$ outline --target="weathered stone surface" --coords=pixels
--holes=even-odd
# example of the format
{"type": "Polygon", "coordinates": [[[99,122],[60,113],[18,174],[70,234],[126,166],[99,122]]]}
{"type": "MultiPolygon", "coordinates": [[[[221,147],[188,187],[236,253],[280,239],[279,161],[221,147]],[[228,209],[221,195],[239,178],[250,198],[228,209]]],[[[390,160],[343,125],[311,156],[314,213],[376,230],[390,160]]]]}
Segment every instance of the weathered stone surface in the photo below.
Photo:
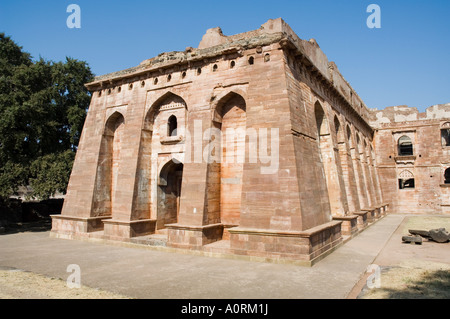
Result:
{"type": "Polygon", "coordinates": [[[409,230],[409,232],[413,235],[420,236],[434,241],[440,243],[444,243],[449,241],[450,239],[450,233],[444,228],[439,228],[437,229],[433,229],[429,231],[421,230],[409,230]]]}
{"type": "Polygon", "coordinates": [[[414,244],[422,244],[422,237],[418,236],[403,236],[402,239],[403,242],[414,244]]]}
{"type": "Polygon", "coordinates": [[[421,230],[409,230],[409,233],[416,236],[420,236],[425,238],[429,238],[430,236],[429,231],[421,230]]]}
{"type": "Polygon", "coordinates": [[[449,232],[444,229],[446,228],[441,228],[439,229],[433,229],[429,231],[429,235],[432,240],[439,243],[444,243],[449,241],[450,240],[450,236],[449,232]]]}
{"type": "Polygon", "coordinates": [[[372,110],[369,123],[375,128],[374,143],[377,166],[384,200],[390,203],[391,212],[400,213],[427,214],[450,214],[450,185],[446,179],[446,172],[450,172],[450,145],[447,133],[450,126],[450,103],[430,106],[424,113],[419,113],[418,109],[405,106],[389,107],[383,110],[372,110]],[[411,153],[401,154],[398,144],[406,138],[410,141],[411,153]],[[404,187],[400,187],[401,180],[404,187]]]}
{"type": "Polygon", "coordinates": [[[343,233],[350,236],[387,213],[388,203],[396,199],[388,192],[398,184],[385,186],[393,172],[379,166],[380,156],[391,144],[383,145],[383,137],[392,131],[381,134],[370,125],[374,115],[340,73],[335,63],[329,61],[314,39],[301,40],[282,19],[268,20],[257,30],[225,37],[219,28],[209,29],[197,48],[188,48],[182,52],[168,52],[144,61],[137,67],[97,77],[87,86],[92,93],[92,99],[73,168],[61,216],[54,216],[52,232],[68,238],[91,236],[127,241],[152,242],[151,236],[167,236],[167,246],[190,249],[201,249],[220,240],[229,241],[229,245],[218,245],[229,252],[269,258],[290,258],[310,261],[319,259],[340,245],[343,233]],[[228,130],[235,133],[229,141],[227,134],[228,130]]]}

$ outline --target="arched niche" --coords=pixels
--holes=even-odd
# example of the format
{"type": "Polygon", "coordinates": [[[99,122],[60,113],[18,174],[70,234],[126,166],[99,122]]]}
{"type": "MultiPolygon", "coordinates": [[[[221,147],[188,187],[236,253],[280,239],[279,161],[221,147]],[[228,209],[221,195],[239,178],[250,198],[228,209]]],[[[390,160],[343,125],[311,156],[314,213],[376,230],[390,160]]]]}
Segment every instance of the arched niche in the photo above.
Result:
{"type": "Polygon", "coordinates": [[[134,200],[136,218],[144,219],[148,218],[157,220],[157,229],[165,228],[165,224],[173,220],[173,212],[166,214],[160,212],[161,196],[160,181],[160,169],[157,164],[164,160],[167,155],[172,153],[183,154],[185,146],[182,138],[185,134],[187,119],[187,105],[183,98],[171,92],[167,92],[156,99],[150,106],[144,118],[141,135],[137,180],[137,191],[134,200]],[[171,218],[166,218],[166,216],[172,216],[171,218]]]}
{"type": "Polygon", "coordinates": [[[119,182],[120,156],[123,143],[125,122],[124,116],[119,112],[114,112],[109,117],[105,123],[102,139],[99,160],[99,164],[97,169],[96,184],[96,190],[94,193],[94,208],[95,216],[111,216],[115,195],[119,182]]]}
{"type": "Polygon", "coordinates": [[[242,95],[232,91],[221,96],[213,107],[213,120],[212,124],[214,129],[221,134],[220,138],[214,137],[214,148],[220,154],[211,154],[215,160],[210,162],[209,166],[208,182],[211,186],[208,191],[208,204],[211,216],[219,216],[221,222],[225,228],[223,238],[227,239],[229,235],[227,231],[228,227],[238,226],[240,222],[241,203],[243,176],[244,164],[246,157],[246,102],[242,95]]]}

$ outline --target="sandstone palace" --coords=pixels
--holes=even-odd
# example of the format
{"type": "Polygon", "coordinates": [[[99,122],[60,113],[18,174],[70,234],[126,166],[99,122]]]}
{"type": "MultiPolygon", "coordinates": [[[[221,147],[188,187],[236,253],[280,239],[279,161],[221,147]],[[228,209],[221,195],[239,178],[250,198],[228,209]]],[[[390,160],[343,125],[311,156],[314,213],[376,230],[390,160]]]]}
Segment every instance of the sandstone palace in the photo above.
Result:
{"type": "Polygon", "coordinates": [[[405,106],[392,107],[381,110],[369,109],[339,71],[335,63],[329,61],[314,39],[301,40],[281,18],[267,21],[257,30],[225,37],[219,27],[208,30],[197,48],[188,48],[183,52],[163,53],[132,68],[99,77],[87,85],[92,97],[66,195],[62,214],[53,216],[52,237],[116,241],[162,247],[172,251],[188,250],[200,254],[296,263],[310,265],[338,247],[387,213],[415,213],[450,214],[450,104],[431,106],[424,114],[405,106]]]}

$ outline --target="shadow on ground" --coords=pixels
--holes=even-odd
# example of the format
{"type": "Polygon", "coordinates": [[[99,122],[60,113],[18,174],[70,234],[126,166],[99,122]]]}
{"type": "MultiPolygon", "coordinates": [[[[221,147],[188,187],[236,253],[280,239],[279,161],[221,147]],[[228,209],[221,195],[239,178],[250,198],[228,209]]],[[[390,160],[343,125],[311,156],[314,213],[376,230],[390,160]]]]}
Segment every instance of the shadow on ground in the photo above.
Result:
{"type": "Polygon", "coordinates": [[[50,231],[52,223],[51,222],[51,218],[46,218],[41,220],[23,223],[15,223],[4,226],[4,230],[0,235],[4,235],[9,234],[25,232],[43,232],[50,231]]]}
{"type": "Polygon", "coordinates": [[[63,199],[52,199],[41,201],[23,201],[15,199],[11,199],[6,202],[0,202],[0,234],[7,234],[23,232],[38,232],[49,231],[51,228],[51,219],[50,215],[60,214],[62,209],[63,199]]]}
{"type": "Polygon", "coordinates": [[[402,285],[398,288],[392,288],[386,287],[370,290],[365,289],[365,291],[360,298],[366,299],[450,299],[450,270],[422,270],[420,276],[415,276],[413,280],[408,274],[412,270],[404,269],[403,267],[403,272],[402,285]]]}

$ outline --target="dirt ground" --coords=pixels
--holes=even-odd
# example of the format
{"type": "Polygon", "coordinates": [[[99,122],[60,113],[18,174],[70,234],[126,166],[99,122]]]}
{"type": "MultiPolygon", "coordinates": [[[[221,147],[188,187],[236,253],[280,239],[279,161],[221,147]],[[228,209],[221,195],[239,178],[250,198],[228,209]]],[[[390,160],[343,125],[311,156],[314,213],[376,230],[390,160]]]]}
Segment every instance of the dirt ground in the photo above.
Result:
{"type": "MultiPolygon", "coordinates": [[[[432,216],[410,216],[405,219],[386,246],[373,263],[381,268],[380,287],[369,289],[366,283],[357,298],[366,299],[450,299],[450,243],[437,243],[424,239],[422,245],[402,243],[401,236],[409,234],[409,229],[420,230],[428,230],[438,228],[445,228],[450,231],[450,217],[432,216]]],[[[367,274],[362,281],[367,281],[367,274]]]]}
{"type": "MultiPolygon", "coordinates": [[[[30,272],[17,269],[4,269],[0,268],[0,299],[129,299],[128,297],[97,289],[84,286],[82,284],[80,288],[69,288],[66,282],[58,278],[52,278],[30,272]]],[[[6,233],[31,232],[37,232],[50,230],[51,226],[51,219],[44,219],[36,222],[19,223],[11,225],[6,229],[6,233]]]]}
{"type": "Polygon", "coordinates": [[[7,269],[5,270],[0,270],[0,299],[129,299],[128,297],[101,290],[87,287],[82,285],[80,288],[69,288],[66,282],[60,279],[46,277],[39,274],[13,269],[7,269]]]}

